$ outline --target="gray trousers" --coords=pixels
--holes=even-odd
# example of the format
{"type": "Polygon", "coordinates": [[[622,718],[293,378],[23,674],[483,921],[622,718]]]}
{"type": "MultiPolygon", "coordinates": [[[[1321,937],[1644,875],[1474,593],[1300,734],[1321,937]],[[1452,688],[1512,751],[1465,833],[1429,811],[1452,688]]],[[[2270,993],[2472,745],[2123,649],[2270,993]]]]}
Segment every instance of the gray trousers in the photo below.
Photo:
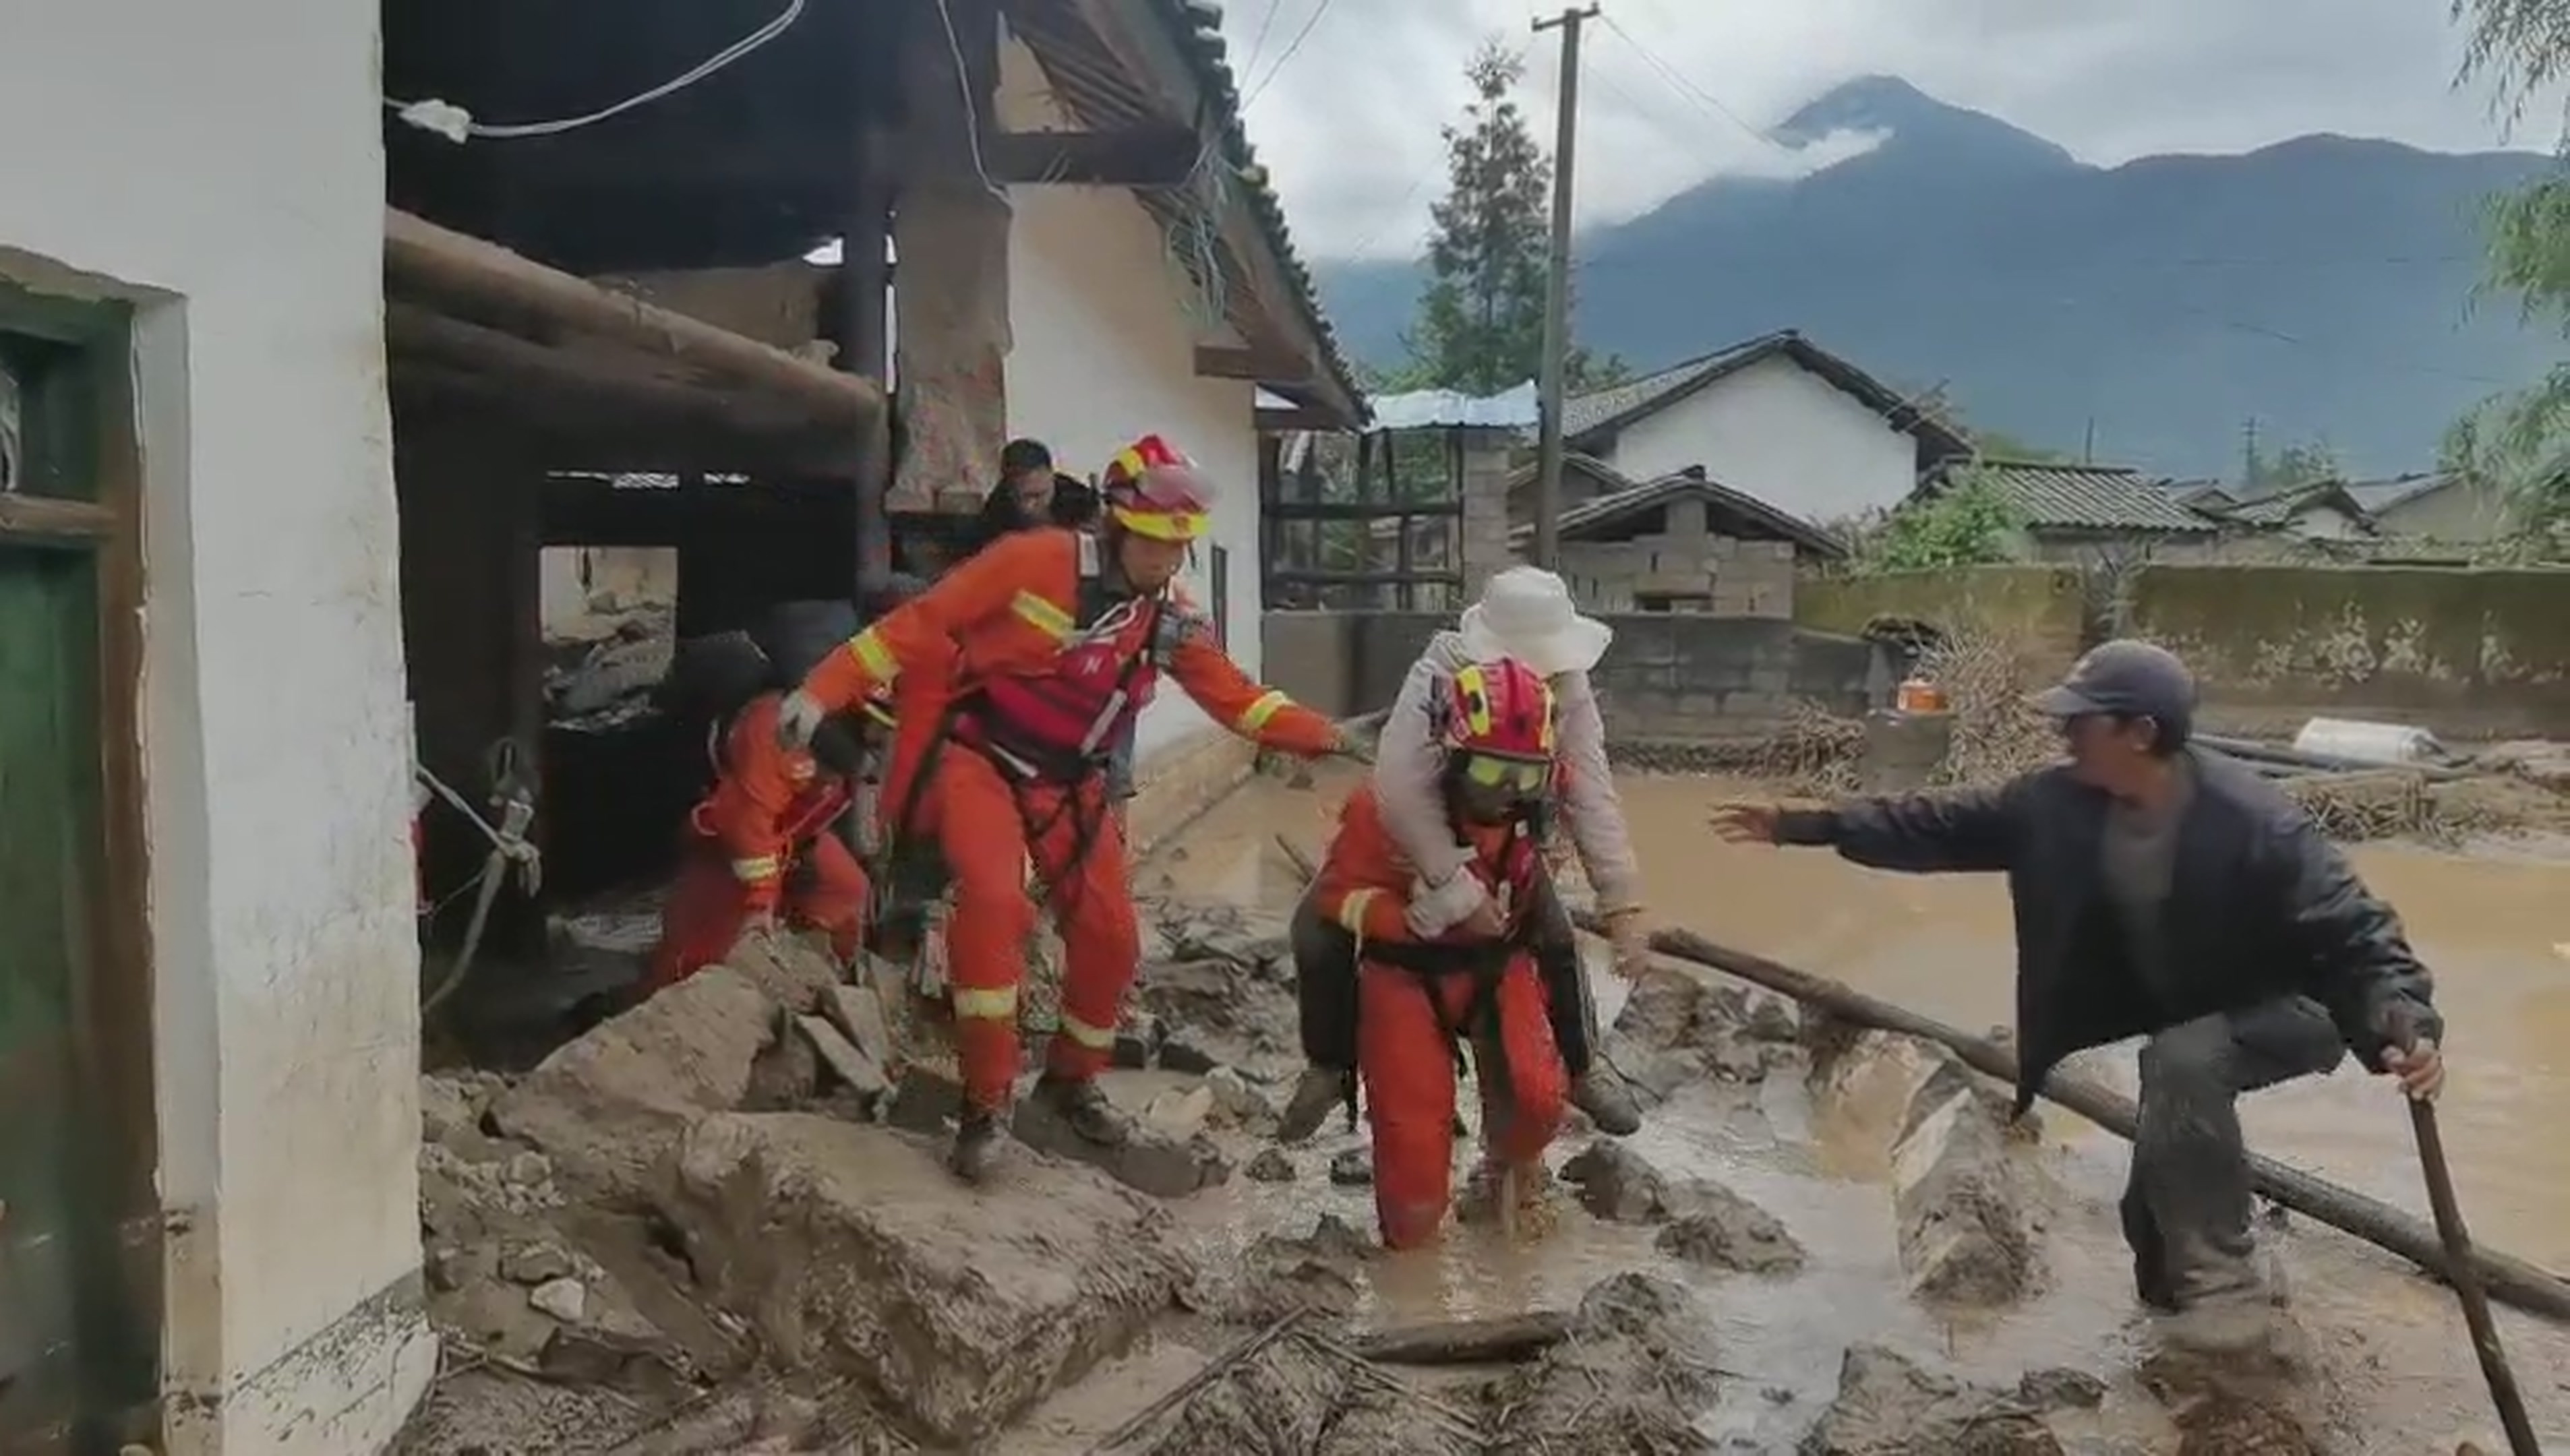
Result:
{"type": "Polygon", "coordinates": [[[2154,1035],[2141,1049],[2138,1125],[2128,1183],[2119,1208],[2124,1231],[2134,1255],[2138,1290],[2144,1301],[2166,1309],[2185,1307],[2207,1297],[2257,1289],[2260,1279],[2251,1258],[2252,1193],[2244,1135],[2237,1109],[2238,1096],[2298,1077],[2331,1071],[2345,1055],[2343,1038],[2325,1007],[2304,996],[2179,1023],[2154,1035]]]}

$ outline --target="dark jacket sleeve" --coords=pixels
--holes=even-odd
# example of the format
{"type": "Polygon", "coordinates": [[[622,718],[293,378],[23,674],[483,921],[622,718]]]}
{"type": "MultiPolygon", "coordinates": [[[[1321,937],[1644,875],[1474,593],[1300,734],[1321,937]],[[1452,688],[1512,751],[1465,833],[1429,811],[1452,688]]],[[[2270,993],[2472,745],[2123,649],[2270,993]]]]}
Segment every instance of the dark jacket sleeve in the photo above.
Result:
{"type": "Polygon", "coordinates": [[[2025,779],[1989,788],[1926,795],[1850,800],[1826,811],[1788,812],[1780,817],[1779,843],[1834,847],[1843,858],[1867,867],[1913,873],[1997,872],[2009,869],[2019,834],[2025,779]]]}
{"type": "Polygon", "coordinates": [[[2410,1017],[2419,1035],[2443,1044],[2443,1025],[2432,1003],[2432,978],[2410,947],[2396,913],[2366,890],[2345,858],[2308,818],[2297,811],[2271,825],[2269,846],[2293,939],[2307,961],[2306,975],[2310,993],[2329,1007],[2351,1049],[2369,1067],[2377,1069],[2395,1017],[2410,1017]]]}

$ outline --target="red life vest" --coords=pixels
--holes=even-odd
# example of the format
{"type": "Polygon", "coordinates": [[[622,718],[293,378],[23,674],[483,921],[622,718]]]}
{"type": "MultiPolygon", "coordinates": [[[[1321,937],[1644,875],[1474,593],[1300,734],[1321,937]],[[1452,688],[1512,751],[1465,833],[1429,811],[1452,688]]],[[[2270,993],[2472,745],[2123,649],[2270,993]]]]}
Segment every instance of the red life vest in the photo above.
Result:
{"type": "Polygon", "coordinates": [[[1182,613],[1158,596],[1104,600],[1092,544],[1082,541],[1079,623],[1045,670],[1036,674],[996,676],[980,684],[959,721],[960,736],[1027,776],[1069,783],[1103,768],[1110,752],[1150,698],[1159,673],[1167,666],[1185,627],[1182,613]]]}

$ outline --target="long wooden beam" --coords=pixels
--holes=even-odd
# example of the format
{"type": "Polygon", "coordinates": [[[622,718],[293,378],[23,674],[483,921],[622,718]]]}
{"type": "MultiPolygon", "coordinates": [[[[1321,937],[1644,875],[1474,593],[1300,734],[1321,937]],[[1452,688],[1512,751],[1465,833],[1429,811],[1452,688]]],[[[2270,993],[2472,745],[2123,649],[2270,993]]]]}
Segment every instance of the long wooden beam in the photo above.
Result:
{"type": "Polygon", "coordinates": [[[1169,123],[1106,131],[1004,133],[985,138],[983,159],[992,180],[1002,184],[1054,184],[1137,187],[1176,187],[1188,180],[1205,156],[1207,146],[1189,129],[1169,123]]]}
{"type": "Polygon", "coordinates": [[[593,336],[680,367],[708,383],[790,399],[821,420],[854,428],[875,422],[885,406],[878,382],[854,376],[541,264],[494,243],[451,230],[399,209],[386,209],[385,255],[387,291],[542,344],[557,343],[565,332],[593,336]]]}

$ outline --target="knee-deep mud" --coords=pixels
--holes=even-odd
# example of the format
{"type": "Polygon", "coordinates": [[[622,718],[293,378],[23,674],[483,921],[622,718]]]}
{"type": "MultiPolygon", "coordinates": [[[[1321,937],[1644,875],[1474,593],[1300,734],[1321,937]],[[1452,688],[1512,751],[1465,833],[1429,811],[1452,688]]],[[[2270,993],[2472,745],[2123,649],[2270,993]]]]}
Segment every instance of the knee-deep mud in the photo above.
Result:
{"type": "MultiPolygon", "coordinates": [[[[1362,1160],[1363,1136],[1334,1121],[1310,1146],[1278,1152],[1262,1136],[1297,1062],[1274,914],[1300,886],[1272,838],[1321,845],[1346,782],[1328,775],[1313,789],[1255,779],[1136,877],[1142,894],[1172,898],[1143,978],[1113,1094],[1150,1129],[1164,1162],[1099,1170],[1023,1154],[1000,1188],[964,1194],[938,1175],[934,1079],[888,1094],[832,1069],[796,1016],[845,1023],[826,990],[765,959],[597,1029],[522,1078],[432,1077],[424,1177],[432,1300],[449,1333],[450,1373],[411,1435],[412,1452],[965,1450],[1078,1456],[1193,1379],[1194,1397],[1129,1432],[1116,1451],[2254,1452],[2502,1450],[2450,1295],[2392,1258],[2299,1218],[2267,1226],[2309,1347],[2286,1385],[2247,1389],[2158,1357],[2115,1223],[2123,1145],[2055,1109],[2032,1141],[1999,1128],[1978,1083],[1917,1044],[1824,1032],[1767,995],[1674,968],[1631,989],[1598,971],[1599,1012],[1616,1066],[1660,1098],[1633,1139],[1563,1138],[1541,1215],[1504,1230],[1466,1206],[1441,1248],[1395,1259],[1372,1249],[1370,1190],[1332,1170],[1362,1160]],[[1560,1311],[1573,1337],[1506,1371],[1392,1369],[1355,1356],[1360,1330],[1533,1310],[1560,1311]]],[[[2570,1266],[2570,1143],[2548,1129],[2570,1098],[2570,965],[2553,952],[2570,868],[2375,846],[2356,854],[2435,967],[2453,1031],[2446,1125],[2467,1214],[2484,1242],[2555,1269],[2570,1266]]],[[[1973,1028],[2005,1021],[2010,957],[2003,892],[1995,881],[1908,879],[1715,842],[1700,825],[1726,785],[1672,777],[1625,784],[1656,915],[1973,1028]]],[[[2260,1150],[2424,1215],[2404,1118],[2387,1087],[2352,1071],[2251,1099],[2245,1117],[2260,1150]]],[[[2501,1312],[2537,1428],[2570,1446],[2570,1330],[2501,1312]]],[[[2130,1089],[2128,1051],[2082,1069],[2130,1089]]]]}

